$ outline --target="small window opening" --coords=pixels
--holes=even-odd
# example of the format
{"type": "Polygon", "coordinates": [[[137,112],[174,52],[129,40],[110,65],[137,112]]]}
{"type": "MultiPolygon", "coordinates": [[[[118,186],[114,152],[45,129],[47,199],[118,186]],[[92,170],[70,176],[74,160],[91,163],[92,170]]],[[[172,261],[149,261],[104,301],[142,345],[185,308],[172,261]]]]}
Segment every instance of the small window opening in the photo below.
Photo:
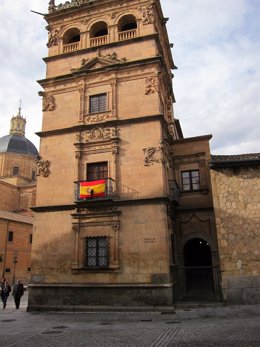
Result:
{"type": "Polygon", "coordinates": [[[9,242],[13,242],[13,238],[14,234],[13,231],[9,231],[8,234],[8,240],[9,242]]]}
{"type": "Polygon", "coordinates": [[[33,169],[32,174],[32,180],[35,181],[36,179],[36,173],[33,169]]]}
{"type": "Polygon", "coordinates": [[[89,113],[94,113],[103,112],[107,111],[107,94],[105,93],[101,93],[103,94],[99,94],[91,96],[90,95],[89,104],[89,113]]]}
{"type": "Polygon", "coordinates": [[[137,24],[136,19],[134,16],[130,15],[129,16],[125,16],[120,19],[118,27],[119,31],[120,32],[125,31],[132,30],[137,28],[137,24]]]}
{"type": "Polygon", "coordinates": [[[87,243],[85,244],[86,250],[86,254],[85,263],[86,267],[107,267],[109,264],[109,241],[108,237],[87,237],[85,242],[87,243]]]}
{"type": "Polygon", "coordinates": [[[63,44],[68,44],[78,42],[80,41],[80,31],[78,29],[74,28],[72,29],[70,29],[64,34],[63,39],[63,44]]]}
{"type": "Polygon", "coordinates": [[[19,175],[19,167],[18,166],[14,166],[13,169],[13,175],[15,176],[19,175]]]}
{"type": "Polygon", "coordinates": [[[200,185],[199,170],[193,170],[189,171],[185,171],[181,172],[182,180],[182,189],[185,191],[196,190],[200,189],[200,185]]]}
{"type": "Polygon", "coordinates": [[[87,164],[87,173],[86,171],[87,176],[87,180],[95,180],[104,179],[108,178],[108,163],[106,162],[99,162],[95,163],[91,163],[87,164]]]}
{"type": "Polygon", "coordinates": [[[104,22],[99,22],[95,24],[94,24],[91,29],[90,33],[90,37],[93,38],[97,37],[104,36],[108,35],[108,31],[107,24],[104,22]]]}

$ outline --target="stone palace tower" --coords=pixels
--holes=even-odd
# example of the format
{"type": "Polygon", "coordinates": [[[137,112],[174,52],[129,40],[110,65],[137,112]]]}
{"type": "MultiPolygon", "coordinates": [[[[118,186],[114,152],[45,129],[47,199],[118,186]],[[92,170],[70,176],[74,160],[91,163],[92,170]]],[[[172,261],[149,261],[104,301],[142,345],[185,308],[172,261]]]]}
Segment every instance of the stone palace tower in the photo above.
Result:
{"type": "Polygon", "coordinates": [[[40,92],[43,102],[43,118],[40,149],[40,174],[37,185],[37,199],[35,208],[34,239],[32,253],[32,275],[29,290],[28,310],[59,308],[63,309],[77,306],[102,305],[136,306],[145,305],[169,305],[173,303],[175,286],[177,279],[174,268],[177,259],[184,265],[182,249],[178,249],[179,227],[186,233],[189,223],[193,225],[192,233],[202,223],[202,231],[209,236],[203,242],[205,250],[212,241],[212,250],[216,253],[214,227],[210,226],[214,216],[210,196],[210,180],[205,170],[205,162],[209,159],[208,136],[184,140],[180,126],[173,113],[174,96],[172,86],[174,64],[166,28],[167,18],[164,18],[159,0],[75,0],[58,5],[53,1],[49,1],[49,13],[44,16],[48,26],[48,57],[44,58],[46,65],[46,77],[38,82],[44,90],[40,92]],[[182,222],[176,206],[180,204],[177,182],[182,183],[184,191],[190,190],[199,191],[201,198],[198,214],[191,213],[186,194],[182,200],[187,212],[182,222]]]}

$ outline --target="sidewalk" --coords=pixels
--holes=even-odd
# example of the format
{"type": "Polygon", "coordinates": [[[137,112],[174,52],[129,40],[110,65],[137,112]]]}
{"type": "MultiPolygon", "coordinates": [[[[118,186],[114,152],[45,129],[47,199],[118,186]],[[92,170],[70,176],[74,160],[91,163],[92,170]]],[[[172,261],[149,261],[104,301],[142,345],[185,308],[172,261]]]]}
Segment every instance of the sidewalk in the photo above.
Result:
{"type": "Polygon", "coordinates": [[[158,312],[83,312],[79,313],[75,312],[56,312],[50,313],[40,312],[26,312],[28,292],[27,291],[22,299],[20,310],[16,310],[12,297],[10,295],[5,311],[0,307],[0,346],[11,347],[97,347],[232,347],[260,347],[260,305],[230,306],[214,306],[195,308],[183,307],[170,311],[158,312]]]}

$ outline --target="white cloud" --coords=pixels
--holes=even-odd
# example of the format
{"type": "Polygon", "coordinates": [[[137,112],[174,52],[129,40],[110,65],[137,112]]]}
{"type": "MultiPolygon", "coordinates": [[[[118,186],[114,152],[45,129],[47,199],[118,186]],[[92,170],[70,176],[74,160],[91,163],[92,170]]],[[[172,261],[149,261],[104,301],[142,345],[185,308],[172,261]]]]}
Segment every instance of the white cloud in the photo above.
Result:
{"type": "Polygon", "coordinates": [[[45,67],[42,58],[47,52],[45,43],[47,38],[47,33],[45,29],[46,22],[43,20],[42,16],[32,13],[31,9],[40,12],[46,12],[48,3],[44,0],[31,1],[27,0],[20,0],[14,4],[12,1],[5,0],[0,2],[0,17],[1,21],[0,42],[1,48],[0,63],[1,69],[0,92],[0,100],[1,104],[0,113],[1,123],[0,136],[8,134],[10,127],[10,118],[18,112],[19,100],[22,99],[22,114],[27,117],[26,136],[38,146],[39,141],[38,137],[33,133],[37,130],[40,130],[41,124],[41,101],[37,93],[41,88],[37,84],[36,80],[43,77],[45,67]]]}
{"type": "Polygon", "coordinates": [[[180,119],[185,136],[195,136],[203,134],[212,133],[214,138],[211,142],[212,152],[225,153],[259,152],[259,141],[256,129],[260,129],[259,111],[260,107],[259,95],[260,89],[259,78],[260,50],[259,21],[256,19],[260,9],[260,4],[250,0],[227,0],[223,2],[216,0],[203,0],[171,1],[161,0],[168,16],[173,17],[167,26],[170,34],[170,40],[175,43],[173,51],[175,63],[179,68],[175,73],[174,89],[177,102],[175,106],[175,116],[180,119]]]}

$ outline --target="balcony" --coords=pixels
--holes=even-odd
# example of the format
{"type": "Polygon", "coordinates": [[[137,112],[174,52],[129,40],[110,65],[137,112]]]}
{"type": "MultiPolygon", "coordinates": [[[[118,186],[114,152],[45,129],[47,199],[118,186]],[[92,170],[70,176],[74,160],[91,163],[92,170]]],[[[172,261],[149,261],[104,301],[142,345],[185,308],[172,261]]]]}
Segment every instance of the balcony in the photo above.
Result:
{"type": "Polygon", "coordinates": [[[107,42],[108,36],[106,35],[102,36],[101,36],[93,38],[90,39],[90,47],[94,47],[106,44],[107,42]]]}
{"type": "Polygon", "coordinates": [[[78,50],[79,48],[79,42],[72,42],[74,43],[64,44],[63,47],[63,53],[67,53],[78,50]]]}
{"type": "Polygon", "coordinates": [[[89,180],[79,181],[75,182],[76,187],[75,188],[75,202],[88,202],[104,200],[109,200],[114,199],[117,197],[116,190],[116,183],[113,179],[109,178],[105,179],[95,180],[89,180]]]}
{"type": "Polygon", "coordinates": [[[180,189],[176,181],[174,180],[170,180],[169,183],[169,199],[174,203],[178,205],[179,205],[180,199],[180,189]]]}
{"type": "Polygon", "coordinates": [[[137,36],[137,30],[135,29],[130,29],[132,30],[123,31],[118,33],[119,35],[119,41],[128,40],[133,38],[137,36]]]}

